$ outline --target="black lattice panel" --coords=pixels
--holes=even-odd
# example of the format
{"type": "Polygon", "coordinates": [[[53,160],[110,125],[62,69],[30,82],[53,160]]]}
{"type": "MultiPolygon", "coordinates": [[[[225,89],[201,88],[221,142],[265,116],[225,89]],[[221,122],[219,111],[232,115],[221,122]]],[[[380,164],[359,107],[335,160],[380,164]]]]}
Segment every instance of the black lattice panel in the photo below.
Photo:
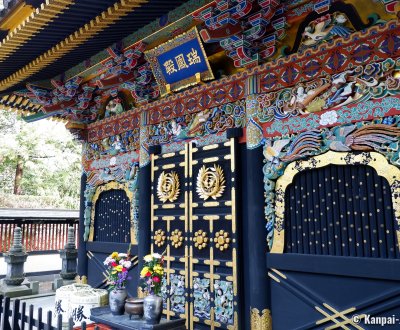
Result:
{"type": "Polygon", "coordinates": [[[152,165],[152,251],[165,254],[166,266],[165,286],[163,291],[164,303],[164,313],[168,318],[186,317],[188,329],[237,329],[239,304],[238,297],[237,257],[238,243],[236,219],[236,199],[235,160],[234,156],[235,142],[233,141],[198,148],[188,144],[182,152],[153,156],[152,165]]]}
{"type": "Polygon", "coordinates": [[[115,189],[111,190],[108,190],[101,193],[96,203],[95,214],[94,241],[96,241],[126,243],[130,243],[130,213],[131,203],[125,191],[120,189],[115,189]]]}
{"type": "Polygon", "coordinates": [[[190,207],[189,216],[191,237],[190,245],[191,299],[191,307],[192,315],[190,329],[230,329],[237,328],[238,321],[237,316],[238,307],[237,260],[238,240],[236,227],[236,193],[234,140],[221,144],[202,147],[192,147],[189,160],[190,192],[190,207]]]}
{"type": "Polygon", "coordinates": [[[187,301],[188,291],[188,285],[187,272],[188,266],[187,227],[188,227],[186,218],[187,206],[187,194],[185,190],[186,178],[186,150],[180,152],[158,155],[154,155],[152,161],[152,244],[152,251],[160,254],[164,253],[166,275],[164,281],[166,281],[166,285],[163,290],[164,306],[164,313],[168,319],[178,317],[183,317],[188,319],[189,310],[187,301]]]}
{"type": "Polygon", "coordinates": [[[394,214],[390,187],[386,179],[379,176],[372,167],[359,165],[353,166],[330,165],[326,167],[303,172],[296,175],[292,183],[286,191],[286,207],[285,211],[286,227],[286,252],[293,253],[344,256],[385,258],[399,258],[399,252],[396,246],[396,232],[394,226],[394,214]]]}

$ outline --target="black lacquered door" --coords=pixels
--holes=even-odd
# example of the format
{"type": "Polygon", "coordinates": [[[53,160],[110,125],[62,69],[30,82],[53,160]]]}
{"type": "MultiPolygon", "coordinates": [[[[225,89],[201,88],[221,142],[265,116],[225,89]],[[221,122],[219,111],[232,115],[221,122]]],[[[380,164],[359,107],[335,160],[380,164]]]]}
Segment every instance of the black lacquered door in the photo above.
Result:
{"type": "Polygon", "coordinates": [[[188,320],[187,325],[189,329],[237,329],[239,324],[238,315],[240,304],[238,297],[239,287],[237,257],[239,240],[237,227],[236,183],[237,171],[235,161],[235,142],[233,139],[223,143],[199,147],[189,144],[180,152],[153,156],[152,168],[152,248],[154,252],[165,253],[166,267],[165,287],[163,291],[164,303],[164,313],[169,317],[184,317],[188,320]]]}

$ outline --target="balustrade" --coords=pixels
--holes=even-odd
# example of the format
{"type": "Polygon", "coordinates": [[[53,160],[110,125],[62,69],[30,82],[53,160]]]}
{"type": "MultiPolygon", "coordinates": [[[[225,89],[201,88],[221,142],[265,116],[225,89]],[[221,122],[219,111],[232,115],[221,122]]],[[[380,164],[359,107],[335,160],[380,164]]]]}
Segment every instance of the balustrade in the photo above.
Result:
{"type": "Polygon", "coordinates": [[[77,211],[53,210],[24,210],[2,209],[0,211],[0,254],[8,251],[12,243],[14,228],[19,226],[22,230],[22,243],[26,248],[26,252],[55,252],[63,248],[67,242],[68,226],[73,226],[77,245],[79,215],[77,211]]]}

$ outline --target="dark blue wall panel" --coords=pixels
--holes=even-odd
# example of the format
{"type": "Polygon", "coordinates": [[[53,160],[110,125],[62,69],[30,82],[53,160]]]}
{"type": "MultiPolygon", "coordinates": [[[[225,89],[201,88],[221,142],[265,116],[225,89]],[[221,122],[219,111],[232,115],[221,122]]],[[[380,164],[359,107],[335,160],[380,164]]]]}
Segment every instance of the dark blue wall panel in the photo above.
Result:
{"type": "Polygon", "coordinates": [[[287,188],[285,196],[285,251],[289,253],[384,258],[399,258],[399,252],[396,246],[396,232],[394,228],[394,213],[392,205],[391,190],[386,179],[377,175],[376,171],[370,166],[347,166],[331,165],[326,167],[303,172],[296,175],[291,185],[287,188]]]}
{"type": "Polygon", "coordinates": [[[94,237],[94,241],[125,243],[130,243],[130,215],[131,203],[124,190],[109,190],[101,193],[96,203],[95,210],[94,237]]]}

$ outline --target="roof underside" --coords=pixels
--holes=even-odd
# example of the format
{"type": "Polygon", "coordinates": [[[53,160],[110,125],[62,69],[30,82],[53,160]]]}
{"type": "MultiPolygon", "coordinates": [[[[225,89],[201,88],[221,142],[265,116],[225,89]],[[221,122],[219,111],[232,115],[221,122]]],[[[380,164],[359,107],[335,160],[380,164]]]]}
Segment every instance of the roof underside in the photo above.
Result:
{"type": "MultiPolygon", "coordinates": [[[[27,82],[46,80],[64,72],[68,69],[94,55],[149,23],[165,15],[169,12],[185,2],[184,0],[149,0],[143,3],[138,2],[138,7],[129,13],[84,42],[74,49],[33,75],[1,92],[3,95],[25,87],[27,82]]],[[[0,67],[0,81],[5,79],[40,56],[49,49],[62,41],[113,5],[120,1],[110,0],[76,0],[72,4],[47,25],[37,34],[28,39],[18,50],[17,54],[13,54],[1,62],[0,67]]]]}

